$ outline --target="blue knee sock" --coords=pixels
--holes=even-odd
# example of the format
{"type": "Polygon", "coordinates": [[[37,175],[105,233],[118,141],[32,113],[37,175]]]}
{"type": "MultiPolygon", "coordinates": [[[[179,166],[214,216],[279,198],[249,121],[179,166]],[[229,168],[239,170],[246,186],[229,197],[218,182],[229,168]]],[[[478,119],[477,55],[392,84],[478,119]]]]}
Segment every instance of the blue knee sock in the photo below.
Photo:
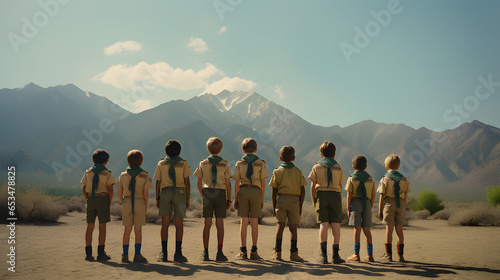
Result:
{"type": "Polygon", "coordinates": [[[360,243],[354,243],[354,253],[355,255],[359,255],[360,249],[360,243]]]}
{"type": "Polygon", "coordinates": [[[123,247],[123,255],[128,255],[129,249],[129,245],[128,244],[126,245],[121,246],[123,247]]]}
{"type": "Polygon", "coordinates": [[[373,255],[373,244],[367,244],[367,254],[369,255],[373,255]]]}
{"type": "Polygon", "coordinates": [[[136,255],[140,255],[141,253],[141,245],[143,244],[135,244],[135,253],[136,255]]]}

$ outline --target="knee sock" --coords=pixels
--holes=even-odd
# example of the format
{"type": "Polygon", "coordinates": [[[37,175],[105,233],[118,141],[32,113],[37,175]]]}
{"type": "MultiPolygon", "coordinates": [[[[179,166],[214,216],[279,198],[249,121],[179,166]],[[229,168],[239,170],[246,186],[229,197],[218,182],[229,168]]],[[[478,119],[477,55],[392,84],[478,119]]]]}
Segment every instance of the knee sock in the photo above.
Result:
{"type": "Polygon", "coordinates": [[[248,252],[247,251],[246,245],[245,247],[240,247],[240,251],[244,253],[248,252]]]}
{"type": "Polygon", "coordinates": [[[290,248],[291,253],[293,253],[297,251],[298,251],[297,244],[297,240],[293,240],[292,238],[291,243],[291,250],[290,248]]]}
{"type": "Polygon", "coordinates": [[[175,252],[176,254],[178,253],[182,253],[182,241],[176,241],[176,248],[175,252]]]}
{"type": "Polygon", "coordinates": [[[373,244],[367,244],[367,254],[369,255],[373,255],[373,244]]]}
{"type": "Polygon", "coordinates": [[[333,252],[333,256],[335,257],[339,256],[339,244],[333,244],[332,246],[333,252]]]}
{"type": "Polygon", "coordinates": [[[104,247],[106,246],[102,245],[98,245],[98,255],[100,255],[104,254],[104,247]]]}
{"type": "Polygon", "coordinates": [[[162,252],[163,254],[167,254],[167,241],[161,241],[162,252]]]}
{"type": "Polygon", "coordinates": [[[252,246],[251,251],[252,252],[257,252],[257,246],[252,246]]]}
{"type": "Polygon", "coordinates": [[[355,255],[359,255],[360,249],[360,243],[354,243],[354,253],[355,255]]]}
{"type": "Polygon", "coordinates": [[[219,244],[218,242],[217,247],[218,250],[217,251],[218,253],[222,253],[223,244],[219,244]]]}
{"type": "Polygon", "coordinates": [[[386,254],[387,253],[392,255],[392,243],[385,243],[386,254]]]}
{"type": "Polygon", "coordinates": [[[281,252],[282,248],[282,239],[276,239],[275,247],[275,251],[277,252],[281,252]]]}
{"type": "Polygon", "coordinates": [[[92,256],[92,246],[86,246],[85,249],[86,255],[88,256],[92,256]]]}
{"type": "Polygon", "coordinates": [[[136,242],[135,247],[135,253],[136,255],[140,255],[141,253],[141,245],[143,245],[139,243],[138,245],[136,242]]]}
{"type": "Polygon", "coordinates": [[[403,255],[404,253],[404,244],[397,244],[397,249],[398,255],[403,255]]]}
{"type": "Polygon", "coordinates": [[[128,255],[129,251],[129,244],[125,245],[122,245],[123,249],[123,255],[128,255]]]}
{"type": "Polygon", "coordinates": [[[321,242],[320,245],[321,251],[324,257],[325,255],[326,257],[327,251],[327,242],[321,242]]]}

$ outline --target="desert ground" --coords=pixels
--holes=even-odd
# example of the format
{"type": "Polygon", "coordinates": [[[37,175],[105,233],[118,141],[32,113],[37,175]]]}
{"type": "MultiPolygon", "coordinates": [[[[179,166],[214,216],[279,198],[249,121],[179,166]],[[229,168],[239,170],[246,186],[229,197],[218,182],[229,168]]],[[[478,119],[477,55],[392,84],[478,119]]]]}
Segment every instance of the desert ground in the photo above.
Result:
{"type": "MultiPolygon", "coordinates": [[[[7,230],[4,224],[0,241],[3,247],[1,260],[2,266],[1,279],[75,279],[84,277],[90,279],[153,279],[159,277],[194,277],[198,279],[257,278],[299,279],[322,278],[354,279],[369,278],[375,279],[389,277],[393,279],[433,278],[452,279],[500,279],[500,256],[499,227],[476,227],[450,226],[444,220],[412,220],[404,232],[406,241],[405,255],[407,263],[381,263],[376,260],[384,251],[384,226],[377,223],[373,229],[375,263],[348,263],[340,265],[320,265],[316,261],[319,250],[317,229],[299,229],[299,253],[307,262],[301,263],[269,261],[274,245],[275,221],[273,217],[263,218],[263,225],[259,226],[259,252],[265,261],[254,262],[233,260],[239,249],[239,224],[237,218],[226,218],[226,237],[223,250],[230,260],[226,263],[204,262],[198,259],[202,252],[201,229],[202,231],[202,218],[188,218],[185,222],[185,233],[183,245],[183,253],[189,260],[187,264],[165,263],[157,262],[156,257],[160,249],[160,225],[148,224],[143,229],[143,244],[142,253],[150,262],[146,264],[121,264],[121,241],[123,228],[120,221],[113,221],[108,224],[107,252],[113,258],[107,262],[84,262],[84,246],[85,214],[72,212],[60,218],[58,223],[46,225],[26,224],[18,225],[16,229],[16,273],[8,271],[6,263],[7,239],[7,230]]],[[[352,254],[353,241],[351,228],[343,227],[341,231],[341,257],[346,258],[352,254]]],[[[213,226],[211,235],[210,256],[215,259],[216,245],[216,232],[213,226]]],[[[283,246],[283,259],[289,259],[289,233],[285,232],[283,246]]],[[[169,239],[169,260],[173,259],[174,241],[169,239]]],[[[361,252],[362,260],[366,255],[366,241],[362,239],[361,252]]],[[[175,227],[171,226],[169,232],[170,238],[174,236],[175,227]]],[[[94,252],[96,249],[97,232],[94,232],[94,252]]],[[[134,251],[132,244],[130,254],[134,251]]],[[[329,239],[329,255],[331,250],[329,239]]]]}

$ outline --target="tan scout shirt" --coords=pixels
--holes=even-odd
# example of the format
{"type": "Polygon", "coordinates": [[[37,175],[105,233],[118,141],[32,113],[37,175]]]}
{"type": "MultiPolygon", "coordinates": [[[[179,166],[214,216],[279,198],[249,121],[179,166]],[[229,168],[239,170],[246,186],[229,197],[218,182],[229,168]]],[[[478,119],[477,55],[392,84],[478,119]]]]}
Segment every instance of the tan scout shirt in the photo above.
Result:
{"type": "Polygon", "coordinates": [[[341,166],[337,163],[331,168],[332,172],[332,181],[328,188],[327,175],[327,168],[319,164],[315,164],[312,169],[308,177],[311,180],[316,182],[315,189],[316,187],[316,191],[331,191],[342,192],[342,185],[345,181],[345,177],[341,166]]]}
{"type": "MultiPolygon", "coordinates": [[[[171,187],[174,185],[168,174],[168,169],[169,171],[170,165],[164,160],[160,160],[157,166],[154,174],[153,179],[162,181],[161,182],[160,188],[171,187]]],[[[190,167],[186,160],[182,160],[174,166],[176,175],[176,187],[185,187],[184,179],[192,174],[190,167]]]]}
{"type": "MultiPolygon", "coordinates": [[[[361,197],[357,194],[357,190],[360,183],[361,182],[351,177],[348,177],[346,185],[345,190],[352,193],[352,198],[357,198],[361,197]]],[[[366,192],[367,194],[367,198],[370,199],[372,198],[372,193],[375,186],[375,182],[373,178],[371,176],[365,183],[366,192]]]]}
{"type": "MultiPolygon", "coordinates": [[[[111,185],[115,184],[116,180],[112,174],[113,173],[109,170],[103,170],[98,174],[99,178],[99,181],[98,186],[95,192],[96,194],[99,193],[108,193],[108,186],[111,185]]],[[[85,189],[87,193],[91,194],[92,192],[92,183],[95,173],[90,170],[86,170],[86,171],[84,175],[81,180],[81,184],[85,186],[85,189]]]]}
{"type": "MultiPolygon", "coordinates": [[[[378,192],[385,195],[385,196],[393,198],[395,197],[395,191],[394,189],[395,181],[389,178],[385,177],[383,177],[380,181],[377,191],[378,192]]],[[[408,181],[406,177],[403,177],[399,183],[400,189],[399,197],[404,199],[406,193],[408,193],[411,191],[409,182],[408,181]]]]}
{"type": "Polygon", "coordinates": [[[273,187],[278,189],[278,194],[288,194],[300,196],[301,192],[301,186],[307,185],[307,182],[302,173],[297,167],[287,168],[280,166],[275,168],[271,179],[269,185],[273,187]]]}
{"type": "MultiPolygon", "coordinates": [[[[144,190],[148,190],[153,188],[152,180],[148,172],[144,171],[136,176],[135,193],[135,198],[144,198],[144,190]]],[[[131,197],[131,192],[129,188],[132,177],[125,171],[120,174],[120,175],[116,183],[115,188],[123,191],[123,197],[131,197]]]]}
{"type": "MultiPolygon", "coordinates": [[[[261,188],[261,179],[270,177],[265,165],[265,161],[258,159],[252,165],[253,167],[252,184],[261,188]]],[[[236,162],[235,171],[232,178],[237,180],[240,179],[240,185],[250,184],[250,180],[246,176],[247,169],[248,165],[245,161],[241,160],[236,162]]]]}
{"type": "MultiPolygon", "coordinates": [[[[198,177],[202,179],[203,183],[203,188],[213,188],[213,179],[211,169],[212,171],[212,164],[206,159],[200,162],[197,168],[193,174],[198,177]]],[[[223,160],[216,165],[217,169],[217,183],[215,187],[217,189],[226,189],[226,179],[231,178],[230,164],[225,160],[223,160]]]]}

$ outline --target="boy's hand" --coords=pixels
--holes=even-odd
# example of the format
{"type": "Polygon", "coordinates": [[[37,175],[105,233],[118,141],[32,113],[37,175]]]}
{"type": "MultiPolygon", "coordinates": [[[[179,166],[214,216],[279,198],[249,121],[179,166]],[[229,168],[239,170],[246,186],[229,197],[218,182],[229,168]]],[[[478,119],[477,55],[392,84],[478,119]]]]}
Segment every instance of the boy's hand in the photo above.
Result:
{"type": "Polygon", "coordinates": [[[383,212],[381,211],[379,211],[379,213],[378,217],[382,220],[383,220],[383,212]]]}
{"type": "Polygon", "coordinates": [[[348,209],[347,213],[349,219],[350,217],[350,211],[348,209]]]}
{"type": "Polygon", "coordinates": [[[189,210],[190,205],[190,201],[188,200],[187,199],[186,206],[186,210],[189,210]]]}
{"type": "Polygon", "coordinates": [[[263,206],[264,202],[262,200],[261,205],[261,209],[263,209],[263,206]]]}
{"type": "Polygon", "coordinates": [[[231,201],[226,201],[226,210],[230,208],[231,204],[231,201]]]}
{"type": "Polygon", "coordinates": [[[303,210],[301,205],[299,209],[299,214],[302,215],[302,210],[303,210]]]}
{"type": "Polygon", "coordinates": [[[156,203],[156,207],[159,208],[159,200],[157,198],[156,203]]]}
{"type": "Polygon", "coordinates": [[[276,216],[276,210],[274,206],[273,209],[273,215],[276,216]]]}
{"type": "Polygon", "coordinates": [[[238,203],[236,199],[234,202],[234,207],[237,211],[238,207],[238,203]]]}

